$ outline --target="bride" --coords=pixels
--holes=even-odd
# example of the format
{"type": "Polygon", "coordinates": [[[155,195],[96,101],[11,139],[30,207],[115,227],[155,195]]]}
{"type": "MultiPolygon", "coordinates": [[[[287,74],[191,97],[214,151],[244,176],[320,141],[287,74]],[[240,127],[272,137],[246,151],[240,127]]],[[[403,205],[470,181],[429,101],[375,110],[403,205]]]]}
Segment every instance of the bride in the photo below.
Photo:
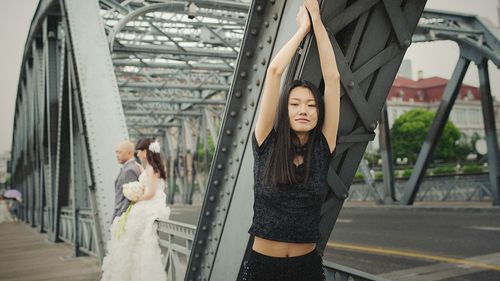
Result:
{"type": "Polygon", "coordinates": [[[171,210],[166,206],[165,183],[166,176],[162,160],[160,156],[160,147],[158,142],[151,139],[140,139],[135,147],[141,162],[145,165],[145,169],[139,177],[139,181],[144,188],[144,194],[137,201],[132,203],[124,214],[114,219],[111,228],[111,238],[107,245],[107,254],[103,261],[102,269],[103,273],[101,281],[117,280],[121,281],[152,280],[166,280],[165,266],[162,262],[162,257],[157,234],[157,226],[154,222],[158,218],[168,218],[171,210]]]}

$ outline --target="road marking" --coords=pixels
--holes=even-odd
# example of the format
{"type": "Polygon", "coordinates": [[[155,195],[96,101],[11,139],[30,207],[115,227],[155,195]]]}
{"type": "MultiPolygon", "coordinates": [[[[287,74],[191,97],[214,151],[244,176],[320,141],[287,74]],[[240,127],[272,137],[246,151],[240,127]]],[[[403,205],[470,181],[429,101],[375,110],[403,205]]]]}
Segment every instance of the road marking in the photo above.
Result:
{"type": "Polygon", "coordinates": [[[343,223],[352,223],[353,220],[351,219],[337,219],[336,222],[343,223]]]}
{"type": "Polygon", "coordinates": [[[481,226],[467,226],[464,228],[473,229],[479,230],[494,231],[500,231],[500,227],[481,226]]]}
{"type": "Polygon", "coordinates": [[[352,250],[371,253],[387,255],[396,256],[408,257],[427,260],[459,264],[466,265],[473,267],[482,268],[491,270],[500,271],[500,265],[489,264],[477,262],[466,259],[432,255],[430,254],[421,253],[409,251],[405,251],[390,249],[386,249],[382,248],[365,246],[350,244],[342,243],[328,242],[327,245],[329,247],[341,249],[352,250]]]}

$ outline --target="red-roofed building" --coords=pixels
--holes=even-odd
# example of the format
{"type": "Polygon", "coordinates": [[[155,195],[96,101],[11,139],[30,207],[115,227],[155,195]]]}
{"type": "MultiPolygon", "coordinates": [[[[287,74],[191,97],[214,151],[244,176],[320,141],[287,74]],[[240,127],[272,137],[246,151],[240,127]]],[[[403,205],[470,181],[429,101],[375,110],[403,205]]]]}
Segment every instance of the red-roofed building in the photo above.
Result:
{"type": "MultiPolygon", "coordinates": [[[[416,81],[402,76],[397,76],[389,93],[387,98],[389,127],[391,127],[395,120],[407,111],[418,108],[436,111],[439,106],[448,81],[449,80],[439,77],[422,78],[416,81]]],[[[449,118],[454,124],[459,129],[467,136],[471,136],[476,133],[484,137],[484,129],[482,111],[479,88],[466,84],[462,84],[459,94],[454,104],[449,118]]],[[[500,121],[500,103],[494,99],[494,107],[497,132],[497,136],[500,128],[499,119],[500,121]]],[[[371,148],[379,147],[377,138],[376,137],[375,142],[371,148]]]]}
{"type": "MultiPolygon", "coordinates": [[[[395,80],[387,98],[389,121],[391,127],[395,119],[407,111],[416,108],[424,108],[430,110],[436,111],[441,102],[442,96],[449,80],[439,77],[433,77],[421,79],[415,81],[398,75],[395,80]]],[[[480,135],[484,135],[484,130],[479,88],[467,84],[463,84],[450,114],[450,120],[465,134],[470,136],[476,132],[480,135]]],[[[496,120],[499,120],[498,116],[500,105],[497,101],[494,101],[496,120]]]]}

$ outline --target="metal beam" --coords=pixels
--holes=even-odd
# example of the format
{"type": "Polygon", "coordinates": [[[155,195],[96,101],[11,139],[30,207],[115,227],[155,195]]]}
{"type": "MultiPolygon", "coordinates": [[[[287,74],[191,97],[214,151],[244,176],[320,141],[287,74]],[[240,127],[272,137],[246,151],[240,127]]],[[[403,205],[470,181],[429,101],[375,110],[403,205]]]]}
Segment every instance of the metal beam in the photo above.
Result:
{"type": "Polygon", "coordinates": [[[412,205],[413,204],[419,188],[433,152],[442,133],[450,112],[458,94],[464,77],[469,65],[470,61],[461,54],[451,78],[446,87],[443,95],[442,100],[427,136],[421,149],[409,180],[406,186],[403,202],[408,205],[412,205]]]}
{"type": "Polygon", "coordinates": [[[500,205],[500,172],[499,151],[495,121],[494,102],[491,94],[490,81],[488,69],[488,61],[485,57],[478,66],[479,77],[480,85],[481,103],[483,111],[483,119],[488,151],[487,149],[489,173],[493,203],[496,206],[500,205]]]}

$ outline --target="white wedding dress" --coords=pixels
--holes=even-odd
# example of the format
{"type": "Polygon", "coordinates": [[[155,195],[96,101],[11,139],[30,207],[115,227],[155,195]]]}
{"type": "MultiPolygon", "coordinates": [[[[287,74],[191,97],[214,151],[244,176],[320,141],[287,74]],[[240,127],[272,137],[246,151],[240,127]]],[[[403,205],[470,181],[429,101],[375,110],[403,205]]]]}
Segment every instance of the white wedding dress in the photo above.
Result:
{"type": "MultiPolygon", "coordinates": [[[[119,217],[115,218],[111,226],[111,238],[107,245],[107,254],[103,261],[102,270],[103,272],[101,281],[140,281],[144,280],[151,281],[162,281],[166,280],[166,273],[159,244],[157,232],[157,226],[154,222],[157,218],[168,219],[170,212],[170,208],[166,205],[165,184],[164,180],[159,179],[157,185],[157,189],[154,197],[149,200],[140,201],[133,205],[124,224],[124,231],[120,231],[120,219],[125,216],[125,213],[119,217]]],[[[139,181],[145,188],[145,194],[151,186],[150,178],[144,171],[139,177],[139,181]]]]}

